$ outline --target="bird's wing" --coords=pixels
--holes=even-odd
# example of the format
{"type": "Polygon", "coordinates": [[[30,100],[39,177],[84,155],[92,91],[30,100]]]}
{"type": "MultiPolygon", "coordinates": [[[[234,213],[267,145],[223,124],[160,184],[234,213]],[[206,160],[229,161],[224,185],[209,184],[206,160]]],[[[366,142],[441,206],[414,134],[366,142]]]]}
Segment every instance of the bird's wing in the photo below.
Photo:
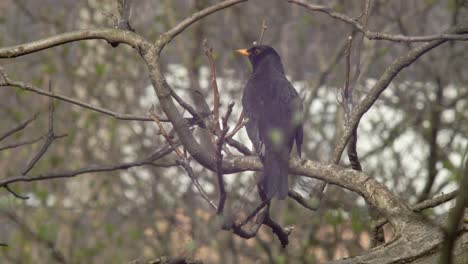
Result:
{"type": "Polygon", "coordinates": [[[244,89],[242,100],[244,116],[250,120],[246,124],[246,130],[249,138],[254,146],[255,150],[260,154],[262,147],[262,142],[260,137],[258,124],[261,113],[260,110],[262,107],[259,101],[258,89],[256,89],[256,84],[252,78],[247,82],[247,83],[244,89]]]}
{"type": "Polygon", "coordinates": [[[265,100],[259,119],[260,137],[263,138],[266,144],[270,144],[277,145],[280,149],[284,148],[288,148],[287,154],[292,147],[295,138],[300,140],[302,133],[298,133],[298,129],[301,128],[302,120],[302,104],[298,93],[284,76],[280,76],[275,78],[270,79],[268,83],[268,87],[265,91],[265,100]]]}
{"type": "Polygon", "coordinates": [[[295,141],[299,152],[302,141],[302,103],[298,93],[287,79],[283,75],[277,76],[269,76],[269,78],[251,78],[248,82],[244,90],[242,101],[244,114],[250,120],[246,125],[247,133],[255,148],[258,153],[264,152],[265,144],[270,148],[276,146],[278,152],[289,153],[295,141]]]}

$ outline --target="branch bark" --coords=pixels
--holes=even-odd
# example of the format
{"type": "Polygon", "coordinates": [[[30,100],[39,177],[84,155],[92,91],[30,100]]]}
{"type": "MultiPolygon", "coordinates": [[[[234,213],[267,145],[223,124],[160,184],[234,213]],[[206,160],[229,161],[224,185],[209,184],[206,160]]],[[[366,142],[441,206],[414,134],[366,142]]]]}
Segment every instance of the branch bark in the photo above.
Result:
{"type": "MultiPolygon", "coordinates": [[[[362,117],[370,108],[375,102],[383,91],[385,90],[396,75],[403,69],[409,66],[421,56],[431,50],[448,41],[447,39],[438,39],[419,46],[410,50],[407,54],[401,56],[394,60],[387,68],[365,98],[360,102],[352,112],[350,117],[350,121],[338,143],[333,152],[333,162],[338,163],[341,157],[343,151],[353,131],[356,127],[362,117]]],[[[468,24],[464,24],[455,27],[449,31],[456,34],[468,33],[468,24]]]]}
{"type": "Polygon", "coordinates": [[[437,40],[459,40],[464,41],[468,40],[468,35],[460,35],[456,33],[448,31],[448,32],[424,36],[406,36],[400,34],[396,35],[384,33],[367,30],[366,26],[359,23],[358,20],[341,13],[333,11],[331,7],[323,5],[312,4],[309,0],[286,0],[289,2],[298,5],[302,6],[311,11],[320,12],[324,13],[333,18],[339,20],[352,26],[357,30],[363,33],[365,37],[371,40],[385,40],[397,42],[425,42],[437,40]]]}
{"type": "Polygon", "coordinates": [[[60,34],[54,36],[31,42],[14,46],[0,48],[0,58],[14,58],[33,53],[68,43],[82,40],[99,39],[105,40],[109,42],[120,43],[126,44],[139,51],[148,49],[152,45],[141,36],[130,31],[115,29],[94,29],[92,30],[81,30],[60,34]]]}

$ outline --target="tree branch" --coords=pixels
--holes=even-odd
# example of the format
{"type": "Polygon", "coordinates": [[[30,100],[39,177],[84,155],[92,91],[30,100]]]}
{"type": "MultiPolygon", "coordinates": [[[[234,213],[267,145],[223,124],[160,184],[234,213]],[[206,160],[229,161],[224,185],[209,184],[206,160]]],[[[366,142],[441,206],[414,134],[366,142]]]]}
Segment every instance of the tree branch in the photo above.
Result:
{"type": "MultiPolygon", "coordinates": [[[[119,120],[140,121],[153,121],[153,119],[149,117],[118,113],[102,107],[92,105],[57,93],[53,92],[49,92],[42,89],[36,87],[30,84],[18,81],[14,81],[8,78],[4,78],[5,82],[1,83],[0,82],[0,86],[8,86],[20,88],[20,89],[36,93],[45,96],[76,105],[87,109],[107,115],[119,120]]],[[[4,70],[0,66],[0,71],[4,70]]]]}
{"type": "Polygon", "coordinates": [[[68,43],[82,40],[99,39],[105,40],[111,43],[123,43],[128,45],[139,51],[144,51],[152,45],[141,36],[130,31],[115,29],[94,29],[92,30],[81,30],[60,34],[54,36],[31,42],[14,46],[0,48],[0,58],[13,58],[33,53],[68,43]]]}
{"type": "Polygon", "coordinates": [[[355,19],[352,18],[344,14],[335,11],[330,7],[322,5],[311,4],[309,0],[286,0],[289,2],[298,5],[302,6],[311,11],[322,12],[333,18],[344,22],[352,26],[357,30],[363,33],[366,38],[373,40],[385,40],[397,42],[425,42],[437,40],[459,40],[464,41],[468,40],[468,35],[461,35],[450,32],[436,34],[424,36],[414,36],[396,35],[378,32],[373,32],[367,29],[355,19]]]}
{"type": "Polygon", "coordinates": [[[83,174],[99,172],[106,172],[120,170],[125,170],[130,168],[135,167],[146,165],[152,165],[152,162],[156,160],[165,156],[173,151],[171,148],[162,147],[163,148],[143,159],[131,162],[120,163],[115,165],[111,165],[93,166],[75,170],[68,171],[54,172],[44,174],[40,174],[33,176],[26,177],[22,176],[18,176],[2,179],[0,181],[0,187],[3,187],[12,183],[21,182],[31,182],[47,180],[51,179],[68,178],[78,176],[83,174]]]}
{"type": "MultiPolygon", "coordinates": [[[[453,199],[457,196],[458,192],[459,191],[454,191],[452,192],[447,194],[443,194],[433,198],[423,201],[412,206],[409,208],[415,212],[420,212],[426,209],[432,208],[447,202],[453,199]]],[[[377,229],[381,227],[387,223],[387,219],[380,219],[373,224],[371,229],[377,229]]]]}
{"type": "MultiPolygon", "coordinates": [[[[394,60],[386,69],[374,86],[369,92],[367,96],[362,100],[352,112],[350,117],[350,121],[333,152],[333,163],[338,163],[341,157],[341,155],[352,133],[359,123],[359,122],[362,117],[370,108],[373,105],[380,95],[388,86],[393,79],[401,70],[410,65],[425,53],[442,44],[448,41],[445,39],[441,39],[426,43],[410,50],[407,54],[401,56],[394,60]]],[[[468,24],[455,27],[449,31],[457,34],[464,33],[468,33],[468,24]]]]}
{"type": "Polygon", "coordinates": [[[203,42],[204,50],[206,56],[208,60],[210,71],[211,76],[210,77],[210,83],[213,90],[213,111],[215,127],[216,133],[220,133],[221,131],[219,120],[219,108],[220,104],[219,99],[219,90],[217,82],[216,71],[216,69],[213,56],[213,48],[209,46],[207,39],[206,38],[203,42]]]}
{"type": "MultiPolygon", "coordinates": [[[[25,121],[21,123],[17,126],[6,132],[2,135],[0,137],[0,141],[1,141],[10,136],[21,130],[25,129],[28,125],[36,119],[38,115],[38,112],[31,117],[25,121]]],[[[1,72],[1,67],[0,70],[1,72]]]]}
{"type": "MultiPolygon", "coordinates": [[[[468,157],[465,157],[465,167],[462,175],[463,175],[460,183],[458,195],[455,206],[449,214],[447,224],[447,226],[444,231],[445,239],[441,250],[440,261],[441,264],[451,264],[453,257],[452,250],[455,243],[456,238],[462,217],[464,214],[465,209],[468,205],[468,157]]],[[[468,151],[468,144],[467,149],[468,151]]]]}
{"type": "Polygon", "coordinates": [[[159,54],[163,49],[171,40],[182,32],[188,27],[192,24],[208,15],[237,4],[248,1],[249,0],[227,0],[222,2],[221,2],[208,7],[200,11],[193,14],[189,17],[180,22],[180,23],[168,31],[162,34],[159,39],[156,43],[156,46],[159,54]]]}

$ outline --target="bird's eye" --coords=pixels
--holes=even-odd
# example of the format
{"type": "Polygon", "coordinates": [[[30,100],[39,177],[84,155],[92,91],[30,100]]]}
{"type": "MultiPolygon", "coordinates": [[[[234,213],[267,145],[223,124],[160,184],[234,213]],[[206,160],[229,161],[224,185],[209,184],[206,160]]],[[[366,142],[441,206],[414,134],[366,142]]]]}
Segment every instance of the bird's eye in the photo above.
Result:
{"type": "Polygon", "coordinates": [[[256,49],[254,51],[255,56],[256,55],[260,54],[260,50],[256,49]]]}

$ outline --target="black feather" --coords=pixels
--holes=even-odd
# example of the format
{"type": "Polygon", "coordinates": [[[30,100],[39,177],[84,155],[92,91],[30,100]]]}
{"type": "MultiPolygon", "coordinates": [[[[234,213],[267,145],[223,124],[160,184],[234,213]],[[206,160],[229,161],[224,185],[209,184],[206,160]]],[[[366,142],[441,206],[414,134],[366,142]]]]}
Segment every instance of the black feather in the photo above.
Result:
{"type": "Polygon", "coordinates": [[[254,70],[244,89],[242,101],[245,116],[250,119],[246,126],[248,135],[261,159],[264,167],[264,174],[262,178],[262,185],[268,198],[276,197],[283,200],[287,195],[288,189],[288,161],[291,150],[295,141],[299,157],[303,138],[302,121],[302,104],[297,92],[287,79],[279,56],[274,49],[268,46],[253,46],[249,51],[249,58],[254,70]]]}

